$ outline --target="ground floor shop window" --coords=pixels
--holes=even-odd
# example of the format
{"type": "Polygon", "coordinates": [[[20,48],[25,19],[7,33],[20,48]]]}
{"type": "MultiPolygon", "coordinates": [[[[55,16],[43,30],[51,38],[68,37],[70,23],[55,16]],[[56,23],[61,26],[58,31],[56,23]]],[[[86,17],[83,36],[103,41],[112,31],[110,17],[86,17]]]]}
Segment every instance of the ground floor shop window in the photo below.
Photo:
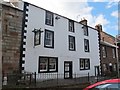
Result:
{"type": "Polygon", "coordinates": [[[56,57],[44,57],[40,56],[39,59],[39,70],[38,71],[39,73],[44,72],[44,73],[47,72],[57,72],[58,70],[58,58],[56,57]]]}

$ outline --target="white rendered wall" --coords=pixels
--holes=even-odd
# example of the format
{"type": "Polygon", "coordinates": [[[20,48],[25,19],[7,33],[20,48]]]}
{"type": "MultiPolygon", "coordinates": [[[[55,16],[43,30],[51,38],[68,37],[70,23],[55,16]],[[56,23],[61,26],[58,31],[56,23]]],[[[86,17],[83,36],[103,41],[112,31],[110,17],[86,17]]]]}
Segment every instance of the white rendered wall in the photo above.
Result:
{"type": "Polygon", "coordinates": [[[27,28],[26,48],[25,57],[25,71],[32,72],[37,72],[38,74],[38,68],[39,56],[45,56],[54,57],[58,57],[58,73],[60,74],[64,74],[64,61],[72,61],[73,69],[73,73],[82,74],[87,74],[89,71],[90,75],[94,75],[95,73],[94,66],[96,66],[100,65],[99,56],[99,47],[98,36],[98,32],[95,30],[91,28],[87,28],[89,29],[89,36],[84,36],[82,28],[82,25],[76,22],[75,23],[75,33],[69,32],[68,29],[68,19],[61,16],[58,16],[61,18],[57,20],[56,21],[55,17],[59,15],[54,14],[54,25],[53,27],[51,26],[45,25],[45,10],[39,8],[32,5],[29,5],[28,19],[27,28]],[[44,45],[44,37],[45,29],[49,29],[48,30],[54,31],[54,49],[50,48],[45,48],[44,45]],[[34,34],[32,31],[35,29],[33,28],[39,29],[40,27],[43,32],[41,35],[41,45],[39,45],[34,47],[34,34]],[[89,58],[90,60],[90,70],[84,70],[80,71],[80,64],[79,59],[81,58],[89,58]],[[69,51],[69,48],[68,35],[75,36],[76,47],[76,51],[69,51]],[[85,52],[84,49],[84,39],[89,39],[89,44],[90,52],[85,52]]]}

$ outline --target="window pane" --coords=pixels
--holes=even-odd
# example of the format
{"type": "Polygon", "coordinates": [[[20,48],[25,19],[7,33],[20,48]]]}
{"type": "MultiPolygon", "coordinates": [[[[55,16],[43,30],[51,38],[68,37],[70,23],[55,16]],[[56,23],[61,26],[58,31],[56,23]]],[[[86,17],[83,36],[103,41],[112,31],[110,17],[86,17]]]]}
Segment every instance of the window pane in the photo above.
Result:
{"type": "Polygon", "coordinates": [[[81,27],[83,28],[84,35],[88,36],[88,27],[86,26],[81,27]]]}
{"type": "Polygon", "coordinates": [[[115,49],[113,48],[112,50],[113,58],[115,58],[115,49]]]}
{"type": "Polygon", "coordinates": [[[65,74],[65,78],[69,78],[70,74],[69,76],[69,72],[66,72],[65,74]]]}
{"type": "Polygon", "coordinates": [[[70,20],[69,21],[69,31],[74,32],[74,21],[70,20]]]}
{"type": "Polygon", "coordinates": [[[87,58],[85,61],[85,69],[89,69],[89,60],[87,58]]]}
{"type": "Polygon", "coordinates": [[[53,13],[46,11],[46,22],[44,22],[48,25],[54,26],[53,25],[53,13]]]}
{"type": "Polygon", "coordinates": [[[107,57],[106,56],[106,50],[104,46],[102,48],[103,58],[107,57]]]}
{"type": "Polygon", "coordinates": [[[86,70],[90,69],[90,59],[85,59],[87,58],[83,59],[85,58],[81,59],[80,60],[80,70],[86,70]]]}
{"type": "Polygon", "coordinates": [[[69,63],[65,63],[65,71],[69,71],[69,63]]]}
{"type": "Polygon", "coordinates": [[[75,37],[71,36],[69,36],[69,50],[75,50],[75,37]]]}
{"type": "Polygon", "coordinates": [[[82,58],[80,61],[80,69],[84,69],[84,60],[82,58]]]}
{"type": "Polygon", "coordinates": [[[56,58],[50,58],[49,61],[49,71],[56,71],[56,58]]]}
{"type": "Polygon", "coordinates": [[[89,40],[85,39],[84,40],[84,44],[85,52],[89,52],[89,40]]]}
{"type": "Polygon", "coordinates": [[[107,71],[107,65],[105,64],[103,64],[103,68],[104,72],[107,71]]]}
{"type": "Polygon", "coordinates": [[[47,71],[48,65],[48,58],[40,58],[40,71],[47,71]]]}
{"type": "Polygon", "coordinates": [[[51,47],[52,49],[54,42],[53,44],[54,40],[53,41],[54,37],[53,39],[54,35],[53,37],[54,33],[55,32],[46,30],[45,33],[45,46],[47,47],[51,47]]]}

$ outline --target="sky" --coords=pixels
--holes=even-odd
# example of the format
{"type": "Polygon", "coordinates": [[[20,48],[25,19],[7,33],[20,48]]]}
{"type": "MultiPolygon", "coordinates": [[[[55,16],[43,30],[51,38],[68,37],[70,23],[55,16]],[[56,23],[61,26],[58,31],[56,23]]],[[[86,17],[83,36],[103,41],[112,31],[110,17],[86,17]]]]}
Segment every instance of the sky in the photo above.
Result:
{"type": "Polygon", "coordinates": [[[103,28],[103,31],[109,34],[114,36],[118,35],[118,4],[119,0],[22,0],[28,2],[43,8],[49,10],[53,12],[69,18],[79,22],[80,21],[84,19],[84,18],[87,19],[88,23],[89,26],[94,27],[96,26],[94,25],[101,24],[103,28]]]}

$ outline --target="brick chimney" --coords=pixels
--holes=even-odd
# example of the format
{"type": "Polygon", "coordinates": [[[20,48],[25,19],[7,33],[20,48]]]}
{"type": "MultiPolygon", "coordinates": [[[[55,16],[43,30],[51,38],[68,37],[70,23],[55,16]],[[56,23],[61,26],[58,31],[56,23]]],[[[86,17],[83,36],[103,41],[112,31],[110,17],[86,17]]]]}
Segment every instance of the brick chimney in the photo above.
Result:
{"type": "Polygon", "coordinates": [[[82,25],[87,25],[87,21],[84,17],[83,20],[82,20],[78,23],[84,24],[82,25]]]}
{"type": "Polygon", "coordinates": [[[102,32],[102,26],[103,25],[99,24],[95,26],[95,30],[96,29],[100,32],[102,32]]]}

